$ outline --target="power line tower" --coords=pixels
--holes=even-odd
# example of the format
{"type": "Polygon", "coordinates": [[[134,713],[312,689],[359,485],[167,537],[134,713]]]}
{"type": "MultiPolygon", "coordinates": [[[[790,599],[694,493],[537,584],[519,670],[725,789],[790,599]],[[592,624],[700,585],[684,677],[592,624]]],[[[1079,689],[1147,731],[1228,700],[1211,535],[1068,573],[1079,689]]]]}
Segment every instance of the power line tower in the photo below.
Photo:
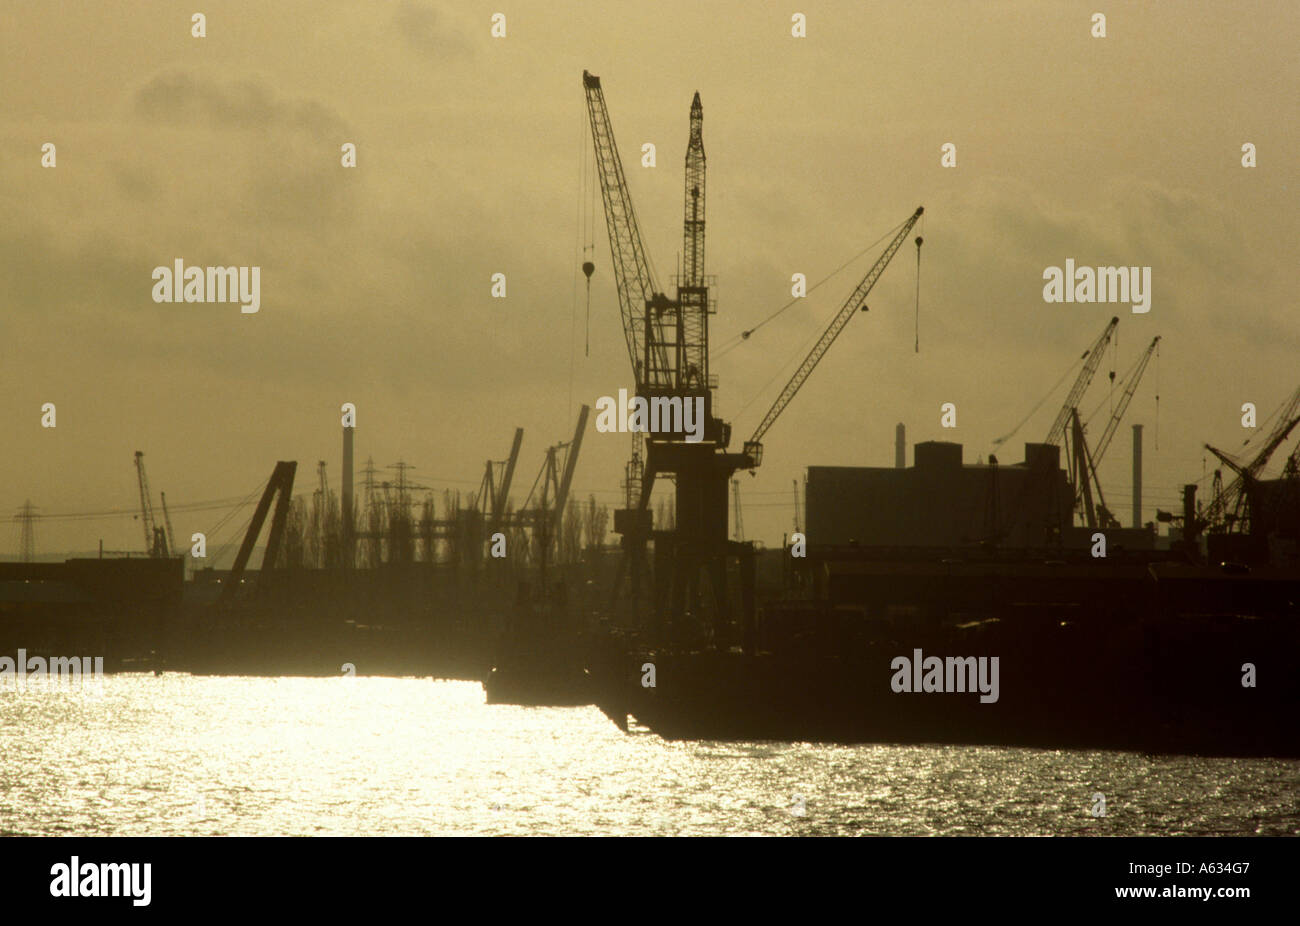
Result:
{"type": "Polygon", "coordinates": [[[375,476],[377,471],[372,457],[368,457],[366,464],[362,471],[363,477],[365,508],[364,522],[365,530],[361,533],[366,541],[366,553],[364,558],[367,567],[372,569],[377,568],[381,560],[381,538],[383,517],[377,505],[375,476]]]}
{"type": "Polygon", "coordinates": [[[29,563],[34,561],[35,555],[34,532],[35,508],[28,499],[20,509],[18,517],[21,522],[20,558],[22,562],[29,563]]]}

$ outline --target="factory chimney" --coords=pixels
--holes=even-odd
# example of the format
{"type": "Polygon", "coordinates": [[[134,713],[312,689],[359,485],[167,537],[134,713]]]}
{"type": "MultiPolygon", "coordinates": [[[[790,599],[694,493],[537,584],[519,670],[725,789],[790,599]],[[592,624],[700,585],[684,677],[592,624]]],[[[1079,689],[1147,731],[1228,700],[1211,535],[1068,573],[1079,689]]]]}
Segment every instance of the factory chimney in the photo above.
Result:
{"type": "Polygon", "coordinates": [[[906,454],[905,427],[903,423],[899,423],[896,427],[895,456],[895,467],[900,469],[905,468],[906,454]]]}
{"type": "Polygon", "coordinates": [[[1133,432],[1132,515],[1134,528],[1142,528],[1142,433],[1143,425],[1139,424],[1132,425],[1133,432]]]}
{"type": "Polygon", "coordinates": [[[343,430],[342,492],[341,503],[342,511],[343,561],[346,568],[354,567],[355,561],[353,511],[353,440],[354,428],[345,425],[343,430]]]}

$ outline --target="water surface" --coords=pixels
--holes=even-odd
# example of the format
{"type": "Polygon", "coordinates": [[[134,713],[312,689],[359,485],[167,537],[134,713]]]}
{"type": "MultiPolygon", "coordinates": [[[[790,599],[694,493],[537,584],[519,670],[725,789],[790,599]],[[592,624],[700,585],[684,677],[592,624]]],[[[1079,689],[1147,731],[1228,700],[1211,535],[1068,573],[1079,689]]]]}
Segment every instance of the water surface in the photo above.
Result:
{"type": "Polygon", "coordinates": [[[1107,752],[952,746],[837,746],[765,743],[669,743],[644,729],[622,734],[596,709],[487,706],[479,684],[423,679],[280,679],[118,674],[78,690],[0,689],[0,834],[77,835],[861,834],[882,835],[977,834],[1300,834],[1300,761],[1159,757],[1107,752]],[[1092,817],[1093,793],[1106,795],[1106,817],[1092,817]]]}

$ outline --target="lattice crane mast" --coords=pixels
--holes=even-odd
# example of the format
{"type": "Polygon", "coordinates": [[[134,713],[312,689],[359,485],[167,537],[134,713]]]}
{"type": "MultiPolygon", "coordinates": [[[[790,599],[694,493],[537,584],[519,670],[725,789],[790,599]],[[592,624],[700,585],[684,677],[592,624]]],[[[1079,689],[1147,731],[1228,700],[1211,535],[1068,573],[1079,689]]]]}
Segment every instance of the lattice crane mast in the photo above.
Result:
{"type": "Polygon", "coordinates": [[[676,361],[680,388],[697,392],[707,390],[710,386],[708,367],[708,332],[709,296],[704,272],[705,232],[705,195],[706,161],[702,137],[702,106],[699,93],[695,92],[690,111],[688,146],[685,161],[684,224],[682,277],[678,286],[678,309],[682,326],[676,361]]]}

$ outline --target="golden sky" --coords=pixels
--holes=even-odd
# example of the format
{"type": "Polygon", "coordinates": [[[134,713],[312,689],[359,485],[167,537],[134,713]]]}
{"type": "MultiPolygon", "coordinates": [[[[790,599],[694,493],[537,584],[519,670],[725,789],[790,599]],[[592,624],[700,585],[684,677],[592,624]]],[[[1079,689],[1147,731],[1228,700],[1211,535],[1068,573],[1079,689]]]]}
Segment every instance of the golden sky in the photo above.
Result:
{"type": "MultiPolygon", "coordinates": [[[[1112,508],[1129,520],[1129,423],[1147,425],[1146,518],[1204,472],[1202,443],[1241,448],[1240,404],[1255,401],[1263,418],[1297,386],[1297,38],[1300,10],[1294,3],[696,3],[210,2],[6,2],[0,40],[0,291],[6,446],[0,508],[6,516],[29,498],[47,514],[136,507],[133,451],[144,450],[152,484],[174,505],[248,494],[281,458],[300,460],[299,488],[309,490],[318,458],[339,478],[339,405],[358,405],[357,462],[412,463],[416,482],[473,491],[487,458],[504,458],[516,425],[526,428],[517,484],[530,485],[548,444],[568,439],[579,405],[631,385],[602,214],[596,214],[589,357],[583,355],[585,302],[579,284],[585,115],[582,69],[601,76],[646,244],[665,286],[681,249],[682,171],[692,93],[701,92],[709,173],[707,271],[717,276],[714,371],[721,377],[718,407],[742,441],[873,258],[861,260],[735,350],[716,349],[788,301],[793,272],[817,281],[924,204],[919,354],[913,352],[915,256],[909,243],[767,439],[764,467],[741,483],[747,534],[776,544],[792,520],[791,482],[809,465],[892,465],[894,424],[906,422],[910,440],[957,439],[971,463],[1035,405],[1115,313],[1120,335],[1082,410],[1107,402],[1107,372],[1123,373],[1156,333],[1162,336],[1157,450],[1153,366],[1102,469],[1112,508]],[[151,269],[180,257],[188,263],[261,266],[261,312],[244,316],[237,305],[153,303],[151,269]],[[1152,266],[1152,308],[1043,303],[1042,270],[1065,262],[1152,266]],[[958,405],[958,429],[940,429],[942,403],[958,405]],[[358,168],[340,167],[340,144],[358,145],[358,168]],[[808,15],[807,38],[789,35],[794,10],[808,15]],[[639,166],[641,143],[657,144],[658,166],[639,166]],[[507,274],[507,299],[489,297],[494,272],[507,274]],[[42,403],[57,404],[57,428],[40,428],[42,403]],[[1090,36],[1093,11],[1107,14],[1107,38],[1090,36]],[[957,168],[939,166],[943,143],[957,145],[957,168]],[[1258,168],[1240,166],[1244,142],[1258,147],[1258,168]],[[57,145],[57,168],[40,167],[43,143],[57,145]],[[207,38],[191,37],[193,11],[206,14],[207,38]],[[507,15],[506,38],[489,36],[495,11],[507,15]]],[[[124,519],[40,524],[39,550],[136,549],[140,525],[124,519]]],[[[574,491],[616,501],[628,437],[588,431],[574,491]]],[[[1046,433],[1064,389],[999,454],[1005,464],[1046,433]]],[[[220,512],[175,517],[178,535],[211,528],[220,512]]],[[[16,524],[0,552],[17,552],[16,524]]]]}

